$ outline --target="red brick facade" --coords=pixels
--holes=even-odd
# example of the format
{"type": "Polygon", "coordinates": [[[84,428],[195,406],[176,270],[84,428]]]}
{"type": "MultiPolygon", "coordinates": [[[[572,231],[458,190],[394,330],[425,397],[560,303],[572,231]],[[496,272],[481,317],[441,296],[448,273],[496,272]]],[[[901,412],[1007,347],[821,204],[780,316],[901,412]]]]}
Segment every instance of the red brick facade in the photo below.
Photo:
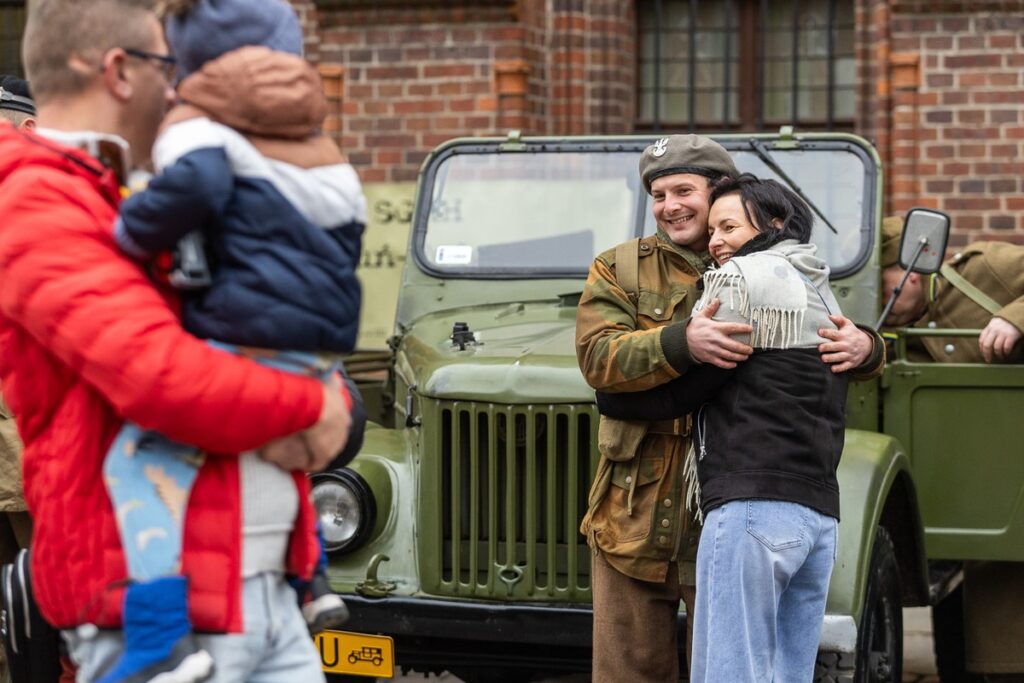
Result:
{"type": "Polygon", "coordinates": [[[887,165],[888,210],[899,213],[914,205],[933,206],[952,215],[954,228],[953,247],[975,239],[999,239],[1024,243],[1024,79],[1024,1],[956,2],[945,0],[871,0],[861,3],[859,19],[863,28],[860,56],[862,83],[858,132],[875,140],[887,165]]]}
{"type": "MultiPolygon", "coordinates": [[[[636,2],[618,0],[291,0],[304,21],[309,58],[319,63],[336,94],[336,114],[330,124],[367,183],[413,180],[426,153],[441,141],[458,136],[503,134],[514,127],[533,135],[630,133],[636,129],[637,37],[636,2]]],[[[886,166],[886,212],[901,212],[915,205],[937,207],[953,216],[954,246],[976,238],[1024,241],[1024,0],[982,1],[924,0],[856,0],[858,83],[856,131],[875,142],[886,166]]]]}

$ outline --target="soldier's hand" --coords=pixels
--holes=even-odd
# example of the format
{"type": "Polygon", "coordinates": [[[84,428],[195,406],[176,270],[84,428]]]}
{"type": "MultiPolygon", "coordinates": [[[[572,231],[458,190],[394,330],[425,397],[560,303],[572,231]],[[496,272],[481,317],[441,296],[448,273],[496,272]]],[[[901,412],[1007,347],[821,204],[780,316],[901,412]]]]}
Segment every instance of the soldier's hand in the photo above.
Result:
{"type": "Polygon", "coordinates": [[[713,316],[718,312],[721,302],[715,298],[710,304],[692,317],[686,329],[686,337],[690,355],[694,360],[727,369],[735,368],[738,362],[746,360],[753,351],[753,347],[732,338],[732,335],[751,334],[753,329],[749,324],[714,321],[713,316]]]}
{"type": "Polygon", "coordinates": [[[829,318],[839,329],[832,330],[823,328],[818,330],[818,335],[828,340],[817,347],[824,363],[832,364],[832,373],[841,373],[858,367],[864,363],[870,355],[873,347],[873,340],[871,336],[857,327],[851,320],[841,315],[830,315],[829,318]]]}
{"type": "Polygon", "coordinates": [[[990,363],[996,360],[1004,360],[1008,358],[1021,339],[1024,333],[1005,319],[998,317],[993,317],[982,331],[979,337],[979,347],[985,362],[990,363]]]}

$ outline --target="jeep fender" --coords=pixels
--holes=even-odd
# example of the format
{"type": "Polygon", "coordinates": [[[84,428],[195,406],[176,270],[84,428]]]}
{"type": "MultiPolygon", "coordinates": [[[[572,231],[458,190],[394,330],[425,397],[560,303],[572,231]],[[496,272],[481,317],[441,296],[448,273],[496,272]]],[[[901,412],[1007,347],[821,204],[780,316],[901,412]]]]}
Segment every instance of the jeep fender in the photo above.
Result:
{"type": "Polygon", "coordinates": [[[353,592],[356,584],[364,580],[375,556],[386,551],[388,560],[379,564],[379,578],[397,584],[396,593],[410,593],[415,590],[414,579],[418,574],[416,566],[416,492],[417,483],[414,471],[415,431],[384,428],[374,423],[368,423],[360,453],[346,466],[364,480],[375,499],[376,519],[373,531],[365,545],[345,554],[337,555],[330,559],[332,584],[343,593],[353,592]]]}
{"type": "Polygon", "coordinates": [[[821,649],[851,653],[856,645],[856,626],[860,621],[867,584],[868,570],[876,528],[880,525],[885,527],[894,541],[900,571],[904,606],[927,605],[928,587],[922,528],[909,461],[901,445],[890,436],[849,428],[838,473],[840,489],[840,522],[836,564],[831,577],[821,649]]]}

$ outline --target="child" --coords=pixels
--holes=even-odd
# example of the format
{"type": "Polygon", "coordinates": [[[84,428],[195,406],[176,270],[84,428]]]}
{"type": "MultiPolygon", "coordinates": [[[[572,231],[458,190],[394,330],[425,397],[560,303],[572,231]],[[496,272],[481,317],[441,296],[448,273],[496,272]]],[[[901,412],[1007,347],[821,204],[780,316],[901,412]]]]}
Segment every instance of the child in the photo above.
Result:
{"type": "MultiPolygon", "coordinates": [[[[361,293],[355,275],[365,218],[365,200],[356,174],[332,142],[318,132],[327,111],[318,75],[302,57],[302,33],[292,9],[280,0],[177,0],[168,4],[167,39],[178,65],[180,105],[170,112],[154,148],[155,177],[146,190],[125,200],[114,234],[119,246],[128,254],[154,267],[158,257],[178,247],[179,266],[171,275],[171,283],[193,289],[183,295],[183,323],[190,332],[230,352],[248,354],[273,367],[314,375],[334,384],[337,365],[316,354],[349,352],[355,344],[361,293]],[[210,268],[195,267],[195,257],[209,256],[210,268]]],[[[181,533],[189,491],[205,455],[191,446],[172,443],[135,425],[127,425],[112,445],[104,467],[108,488],[115,506],[130,578],[124,609],[125,652],[100,683],[148,680],[159,672],[176,671],[179,680],[200,681],[212,675],[212,659],[194,646],[188,616],[186,577],[181,575],[181,533]]],[[[242,576],[281,571],[298,502],[286,496],[291,475],[251,453],[238,457],[242,489],[242,576]]],[[[348,617],[343,602],[327,588],[322,557],[313,597],[304,614],[312,630],[336,625],[348,617]]]]}

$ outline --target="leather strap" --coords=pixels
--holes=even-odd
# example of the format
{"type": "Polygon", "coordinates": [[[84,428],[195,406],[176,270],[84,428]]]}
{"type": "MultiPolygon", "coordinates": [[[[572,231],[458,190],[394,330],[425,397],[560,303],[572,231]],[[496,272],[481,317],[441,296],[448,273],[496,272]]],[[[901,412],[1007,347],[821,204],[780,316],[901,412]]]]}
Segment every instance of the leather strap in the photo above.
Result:
{"type": "Polygon", "coordinates": [[[994,315],[1004,307],[997,302],[974,285],[969,282],[948,263],[941,265],[940,271],[941,275],[952,285],[975,303],[994,315]]]}
{"type": "Polygon", "coordinates": [[[647,433],[652,434],[663,434],[683,436],[689,435],[691,426],[691,420],[689,415],[684,417],[671,420],[666,420],[650,422],[648,425],[647,433]]]}

